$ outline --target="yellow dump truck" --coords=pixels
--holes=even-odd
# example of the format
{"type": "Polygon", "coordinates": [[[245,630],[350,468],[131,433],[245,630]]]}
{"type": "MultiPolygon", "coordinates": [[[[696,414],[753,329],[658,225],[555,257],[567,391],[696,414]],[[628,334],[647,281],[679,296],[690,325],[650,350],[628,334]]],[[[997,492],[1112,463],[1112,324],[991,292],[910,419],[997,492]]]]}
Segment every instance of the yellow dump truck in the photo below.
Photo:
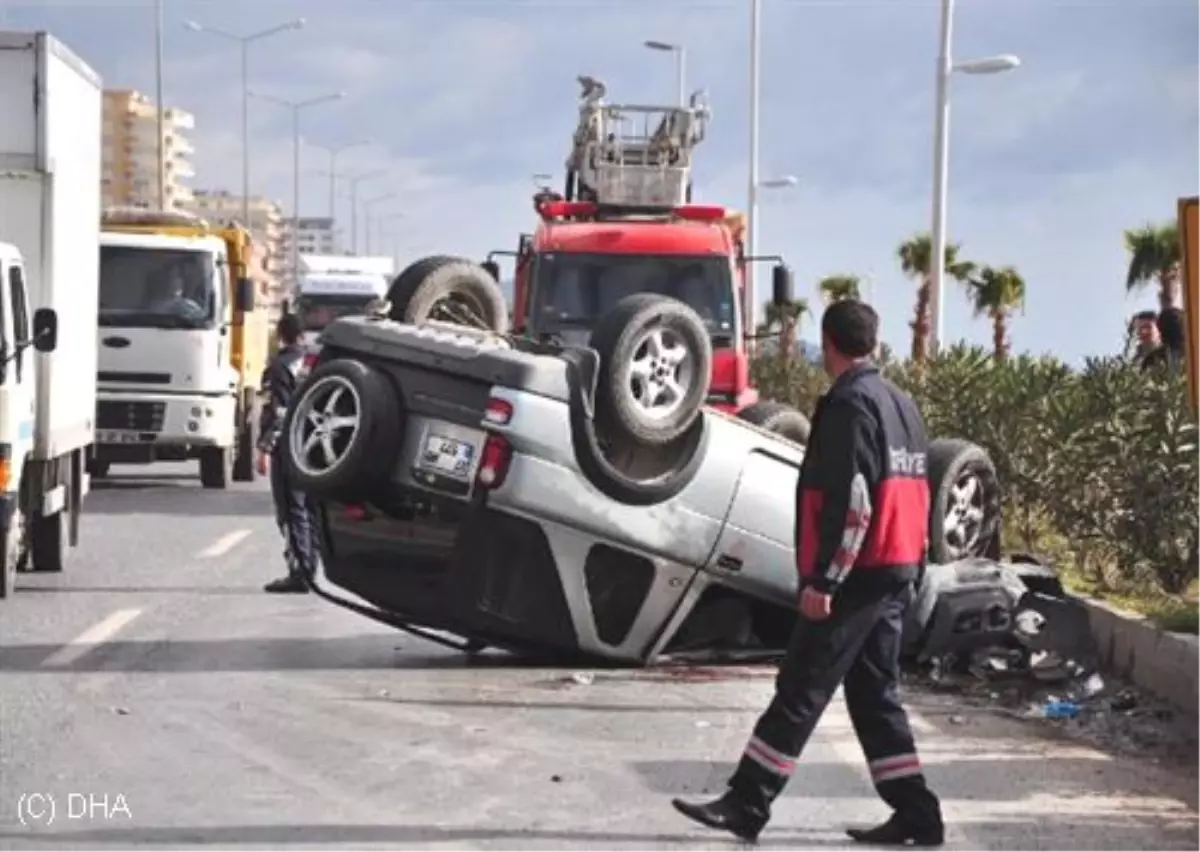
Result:
{"type": "Polygon", "coordinates": [[[256,400],[268,354],[268,320],[266,306],[259,306],[250,272],[251,235],[244,227],[232,222],[215,225],[189,214],[133,208],[110,208],[102,214],[100,244],[98,395],[93,475],[104,476],[111,464],[146,464],[158,461],[198,460],[203,487],[224,489],[229,481],[253,481],[256,400]]]}

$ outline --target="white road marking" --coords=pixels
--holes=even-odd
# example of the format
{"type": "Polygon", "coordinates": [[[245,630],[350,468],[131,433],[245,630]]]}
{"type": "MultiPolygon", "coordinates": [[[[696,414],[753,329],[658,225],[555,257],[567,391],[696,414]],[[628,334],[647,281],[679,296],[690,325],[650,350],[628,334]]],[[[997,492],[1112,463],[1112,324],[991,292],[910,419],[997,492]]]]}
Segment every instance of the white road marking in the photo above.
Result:
{"type": "Polygon", "coordinates": [[[62,667],[70,664],[112,637],[141,613],[142,609],[122,609],[114,612],[104,619],[91,627],[47,657],[42,663],[42,667],[62,667]]]}
{"type": "Polygon", "coordinates": [[[207,548],[199,553],[199,558],[216,558],[225,555],[251,534],[251,530],[243,529],[233,531],[222,536],[207,548]]]}

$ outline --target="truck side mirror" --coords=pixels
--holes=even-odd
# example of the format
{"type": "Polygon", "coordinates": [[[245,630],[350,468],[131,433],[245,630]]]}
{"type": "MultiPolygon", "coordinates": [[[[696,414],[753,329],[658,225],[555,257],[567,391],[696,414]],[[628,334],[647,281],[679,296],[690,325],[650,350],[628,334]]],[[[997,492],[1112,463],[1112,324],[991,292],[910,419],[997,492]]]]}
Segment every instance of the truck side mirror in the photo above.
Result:
{"type": "Polygon", "coordinates": [[[55,310],[50,308],[40,308],[34,312],[32,327],[33,337],[33,345],[37,351],[45,353],[53,352],[57,346],[58,325],[57,314],[55,310]]]}
{"type": "Polygon", "coordinates": [[[794,278],[792,270],[784,264],[780,264],[773,267],[772,272],[772,299],[775,304],[781,306],[789,304],[793,301],[794,293],[794,278]]]}
{"type": "Polygon", "coordinates": [[[237,281],[234,304],[236,312],[250,312],[254,310],[255,304],[255,288],[253,280],[247,277],[241,277],[237,281]]]}
{"type": "Polygon", "coordinates": [[[481,264],[482,268],[486,271],[493,280],[499,281],[500,275],[500,271],[499,264],[492,260],[488,260],[481,264]]]}

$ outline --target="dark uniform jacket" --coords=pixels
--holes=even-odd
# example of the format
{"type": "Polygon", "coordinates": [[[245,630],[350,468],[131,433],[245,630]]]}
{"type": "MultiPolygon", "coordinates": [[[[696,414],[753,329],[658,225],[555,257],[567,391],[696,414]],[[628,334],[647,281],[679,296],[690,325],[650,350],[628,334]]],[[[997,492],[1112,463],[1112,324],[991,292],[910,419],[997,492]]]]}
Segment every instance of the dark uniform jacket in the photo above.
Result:
{"type": "Polygon", "coordinates": [[[927,545],[930,492],[927,477],[927,439],[923,420],[913,400],[881,376],[876,366],[862,363],[841,375],[817,405],[798,483],[795,550],[801,586],[810,586],[831,594],[849,581],[851,585],[904,582],[916,579],[924,562],[927,545]]]}
{"type": "Polygon", "coordinates": [[[303,366],[304,351],[300,345],[293,344],[281,348],[272,358],[265,369],[261,385],[265,391],[266,399],[262,407],[260,416],[258,450],[271,454],[276,445],[286,413],[299,382],[299,376],[303,366]]]}

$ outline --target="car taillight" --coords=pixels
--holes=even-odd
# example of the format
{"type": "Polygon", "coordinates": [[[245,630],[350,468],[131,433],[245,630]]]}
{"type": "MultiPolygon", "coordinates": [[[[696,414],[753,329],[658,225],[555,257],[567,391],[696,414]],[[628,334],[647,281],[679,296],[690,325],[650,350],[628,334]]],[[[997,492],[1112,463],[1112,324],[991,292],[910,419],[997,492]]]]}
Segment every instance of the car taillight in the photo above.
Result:
{"type": "Polygon", "coordinates": [[[361,521],[367,519],[368,515],[367,511],[364,506],[357,504],[348,504],[343,507],[343,515],[346,519],[354,521],[361,521]]]}
{"type": "Polygon", "coordinates": [[[487,403],[484,420],[489,423],[500,425],[507,425],[511,420],[514,410],[512,404],[505,400],[497,398],[490,398],[487,403]]]}
{"type": "Polygon", "coordinates": [[[503,483],[508,471],[512,455],[512,448],[508,441],[502,437],[495,435],[489,435],[485,442],[481,456],[481,460],[477,475],[478,482],[481,486],[490,490],[500,487],[503,483]]]}

